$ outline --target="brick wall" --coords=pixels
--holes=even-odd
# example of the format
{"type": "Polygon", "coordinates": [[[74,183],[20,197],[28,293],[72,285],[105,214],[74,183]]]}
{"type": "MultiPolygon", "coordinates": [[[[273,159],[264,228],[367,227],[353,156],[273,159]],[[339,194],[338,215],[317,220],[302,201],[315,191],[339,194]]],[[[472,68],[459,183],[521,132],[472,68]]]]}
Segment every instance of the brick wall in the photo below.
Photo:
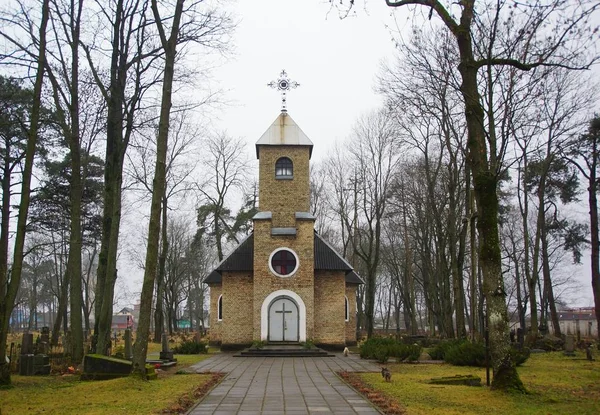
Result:
{"type": "Polygon", "coordinates": [[[253,280],[251,273],[233,273],[224,272],[222,281],[223,299],[223,312],[222,345],[241,345],[253,343],[253,336],[252,317],[251,310],[253,310],[253,299],[250,293],[252,292],[253,280]]]}
{"type": "Polygon", "coordinates": [[[261,339],[261,307],[266,297],[273,292],[279,290],[291,290],[301,297],[306,307],[306,328],[307,338],[313,338],[314,270],[314,221],[298,221],[296,225],[297,236],[271,236],[271,220],[262,220],[254,222],[254,339],[261,339]],[[286,247],[296,252],[299,259],[299,267],[293,276],[287,277],[280,277],[275,275],[270,271],[268,263],[270,255],[276,248],[286,247]]]}
{"type": "Polygon", "coordinates": [[[295,212],[309,212],[310,206],[309,159],[309,148],[305,146],[259,146],[259,211],[272,211],[273,217],[273,227],[295,227],[295,212]],[[287,157],[293,161],[293,180],[275,179],[275,162],[282,157],[287,157]]]}
{"type": "Polygon", "coordinates": [[[356,296],[356,285],[346,285],[346,297],[348,298],[349,312],[349,320],[345,322],[346,345],[355,345],[357,341],[356,336],[356,296]]]}
{"type": "Polygon", "coordinates": [[[345,345],[346,330],[345,317],[345,277],[343,271],[333,272],[327,272],[319,271],[315,277],[315,310],[314,343],[340,347],[345,345]]]}
{"type": "Polygon", "coordinates": [[[212,344],[220,345],[222,340],[222,322],[218,320],[218,299],[222,292],[222,288],[221,284],[209,284],[210,292],[210,316],[209,323],[210,327],[209,334],[209,342],[212,344]]]}

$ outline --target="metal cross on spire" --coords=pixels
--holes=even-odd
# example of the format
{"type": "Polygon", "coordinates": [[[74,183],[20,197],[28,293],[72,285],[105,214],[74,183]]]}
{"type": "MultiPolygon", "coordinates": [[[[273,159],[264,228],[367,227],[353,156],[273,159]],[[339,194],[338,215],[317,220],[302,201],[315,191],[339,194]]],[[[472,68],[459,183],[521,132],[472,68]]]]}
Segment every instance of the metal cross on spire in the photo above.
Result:
{"type": "Polygon", "coordinates": [[[301,85],[298,82],[290,80],[285,70],[282,70],[278,79],[267,84],[270,87],[281,91],[282,101],[282,107],[281,112],[287,112],[286,92],[301,85]]]}

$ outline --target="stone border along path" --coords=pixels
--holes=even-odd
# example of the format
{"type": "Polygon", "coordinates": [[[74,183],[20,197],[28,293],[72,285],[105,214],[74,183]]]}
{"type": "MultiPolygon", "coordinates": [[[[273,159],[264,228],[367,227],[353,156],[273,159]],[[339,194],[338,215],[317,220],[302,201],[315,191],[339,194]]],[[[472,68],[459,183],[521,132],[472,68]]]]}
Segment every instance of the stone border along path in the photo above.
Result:
{"type": "Polygon", "coordinates": [[[186,414],[191,415],[259,415],[275,415],[328,414],[382,414],[370,402],[340,379],[335,373],[340,371],[359,372],[380,372],[379,366],[367,361],[363,361],[355,355],[318,358],[308,357],[301,358],[259,357],[235,357],[229,353],[221,353],[185,369],[189,373],[227,372],[227,377],[186,414]]]}

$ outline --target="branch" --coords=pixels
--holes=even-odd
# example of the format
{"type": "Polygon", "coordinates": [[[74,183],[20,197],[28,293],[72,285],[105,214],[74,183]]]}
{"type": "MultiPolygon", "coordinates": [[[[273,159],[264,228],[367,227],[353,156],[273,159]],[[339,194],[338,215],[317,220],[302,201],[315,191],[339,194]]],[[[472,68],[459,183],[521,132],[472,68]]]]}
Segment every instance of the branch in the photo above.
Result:
{"type": "Polygon", "coordinates": [[[511,66],[521,70],[528,71],[535,68],[543,66],[544,67],[557,67],[572,70],[586,70],[590,68],[590,65],[578,66],[574,66],[558,63],[543,62],[529,63],[525,63],[520,61],[516,59],[506,58],[486,58],[475,61],[475,65],[478,69],[482,67],[490,65],[495,66],[511,66]]]}
{"type": "Polygon", "coordinates": [[[389,0],[385,0],[387,6],[392,7],[400,7],[406,5],[421,5],[430,7],[435,11],[445,24],[453,33],[457,30],[459,26],[455,20],[451,16],[443,5],[437,0],[401,0],[397,2],[389,0]]]}

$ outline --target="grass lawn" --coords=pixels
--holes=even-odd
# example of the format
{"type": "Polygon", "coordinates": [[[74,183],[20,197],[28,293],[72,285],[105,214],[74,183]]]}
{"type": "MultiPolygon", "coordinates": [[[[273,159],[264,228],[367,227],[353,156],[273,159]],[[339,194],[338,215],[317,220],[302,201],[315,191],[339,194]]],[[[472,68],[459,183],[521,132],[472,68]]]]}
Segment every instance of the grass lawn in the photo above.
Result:
{"type": "Polygon", "coordinates": [[[374,389],[399,404],[409,415],[428,414],[458,414],[463,415],[488,413],[499,414],[559,414],[596,415],[600,414],[600,361],[590,362],[585,359],[585,354],[580,352],[574,357],[564,357],[562,352],[535,354],[518,370],[521,378],[530,393],[526,395],[515,395],[492,391],[485,387],[431,385],[425,382],[434,377],[472,374],[480,377],[485,385],[485,369],[474,367],[460,367],[443,364],[387,364],[392,373],[392,383],[386,383],[380,374],[360,374],[360,378],[374,389]]]}
{"type": "Polygon", "coordinates": [[[13,389],[0,390],[0,415],[22,414],[145,414],[156,413],[168,409],[174,414],[184,401],[197,400],[194,396],[195,391],[212,380],[212,375],[185,374],[181,375],[174,374],[179,370],[211,356],[210,355],[176,355],[179,365],[159,373],[159,379],[154,381],[144,381],[132,378],[125,378],[103,381],[79,381],[77,376],[62,376],[28,377],[12,375],[13,389]]]}

